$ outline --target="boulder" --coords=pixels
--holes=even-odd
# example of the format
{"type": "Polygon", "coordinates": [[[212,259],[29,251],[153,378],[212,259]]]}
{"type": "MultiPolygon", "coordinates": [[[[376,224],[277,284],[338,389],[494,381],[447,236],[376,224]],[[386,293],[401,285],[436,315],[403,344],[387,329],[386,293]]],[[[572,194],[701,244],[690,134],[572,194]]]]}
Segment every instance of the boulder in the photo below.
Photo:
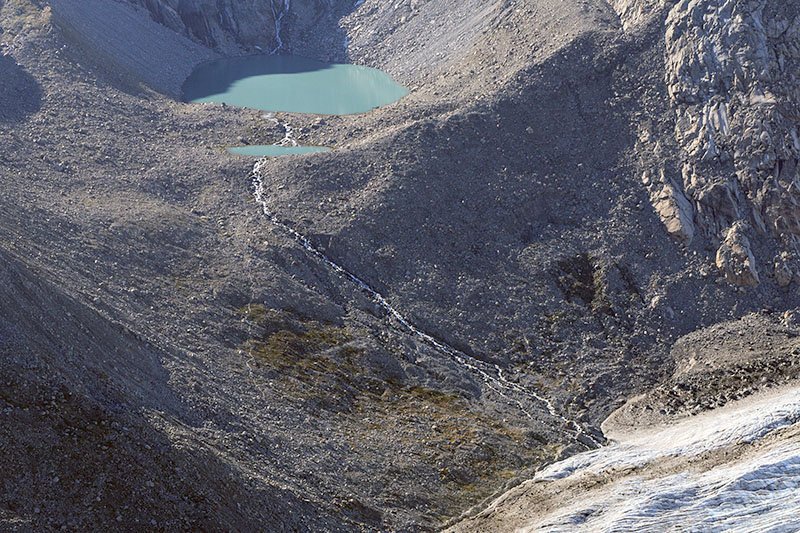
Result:
{"type": "Polygon", "coordinates": [[[774,265],[774,277],[777,284],[781,287],[786,287],[791,283],[794,276],[794,273],[790,265],[790,257],[787,252],[783,252],[775,258],[774,265]]]}
{"type": "Polygon", "coordinates": [[[694,235],[693,210],[691,205],[681,191],[671,183],[665,183],[651,195],[651,201],[655,210],[664,224],[670,236],[686,244],[690,243],[694,235]]]}
{"type": "Polygon", "coordinates": [[[716,255],[716,265],[729,283],[737,286],[748,287],[755,287],[759,285],[760,281],[750,243],[745,234],[746,226],[744,222],[736,221],[728,231],[725,239],[719,248],[716,255]]]}

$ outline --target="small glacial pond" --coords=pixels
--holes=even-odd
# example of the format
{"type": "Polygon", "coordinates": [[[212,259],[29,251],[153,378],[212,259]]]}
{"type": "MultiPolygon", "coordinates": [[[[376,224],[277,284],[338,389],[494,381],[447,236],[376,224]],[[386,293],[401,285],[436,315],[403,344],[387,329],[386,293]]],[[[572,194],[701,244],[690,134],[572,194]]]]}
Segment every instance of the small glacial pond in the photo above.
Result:
{"type": "Polygon", "coordinates": [[[184,100],[188,102],[212,102],[276,112],[291,112],[330,115],[340,115],[361,113],[396,101],[408,94],[409,90],[393,81],[387,73],[368,67],[346,64],[329,64],[306,58],[290,56],[268,56],[264,55],[226,58],[204,63],[197,67],[183,84],[184,100]]]}
{"type": "Polygon", "coordinates": [[[291,146],[269,145],[251,145],[247,146],[232,147],[228,148],[228,152],[238,155],[254,156],[259,157],[272,157],[286,155],[302,154],[326,151],[330,150],[330,148],[319,146],[291,146]]]}

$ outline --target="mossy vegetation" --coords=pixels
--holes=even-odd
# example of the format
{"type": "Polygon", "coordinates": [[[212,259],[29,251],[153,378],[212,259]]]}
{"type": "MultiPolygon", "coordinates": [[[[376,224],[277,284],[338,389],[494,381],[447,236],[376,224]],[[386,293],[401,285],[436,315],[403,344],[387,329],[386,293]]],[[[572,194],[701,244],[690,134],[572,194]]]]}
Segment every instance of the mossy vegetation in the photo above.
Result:
{"type": "Polygon", "coordinates": [[[360,397],[354,410],[364,422],[364,431],[352,434],[353,446],[358,446],[369,440],[371,431],[388,432],[407,447],[407,453],[419,456],[437,475],[440,488],[427,504],[435,519],[446,520],[490,496],[511,479],[521,475],[528,468],[553,460],[558,455],[558,447],[547,443],[540,435],[522,430],[508,423],[475,409],[465,397],[420,386],[406,386],[391,384],[380,398],[367,394],[360,397]]]}
{"type": "Polygon", "coordinates": [[[420,401],[442,408],[453,408],[461,403],[465,403],[463,399],[458,395],[446,393],[418,386],[412,386],[407,389],[408,394],[412,397],[420,401]]]}
{"type": "Polygon", "coordinates": [[[239,309],[238,313],[246,320],[256,325],[261,331],[260,335],[247,340],[241,348],[260,363],[274,370],[287,375],[299,376],[301,370],[317,370],[330,373],[339,374],[344,370],[352,370],[353,360],[361,354],[361,349],[346,345],[354,339],[354,335],[347,328],[320,321],[310,319],[292,310],[271,309],[261,305],[252,304],[239,309]]]}
{"type": "Polygon", "coordinates": [[[306,331],[300,332],[284,329],[272,333],[262,339],[250,339],[244,344],[244,349],[256,358],[277,370],[285,370],[294,366],[320,366],[322,370],[335,370],[325,363],[326,358],[319,353],[333,347],[340,346],[352,339],[343,328],[327,325],[322,325],[314,327],[309,327],[306,331]]]}
{"type": "Polygon", "coordinates": [[[267,330],[267,334],[282,329],[302,329],[302,323],[307,320],[299,313],[293,310],[288,310],[268,308],[261,304],[249,304],[238,309],[237,312],[243,319],[267,330]]]}
{"type": "Polygon", "coordinates": [[[238,309],[239,316],[258,329],[255,335],[243,344],[242,348],[263,371],[269,386],[280,387],[287,397],[303,403],[310,412],[343,417],[353,430],[346,434],[351,446],[357,449],[372,446],[375,441],[393,441],[398,452],[421,462],[437,480],[438,489],[428,500],[416,502],[416,506],[426,509],[433,520],[452,516],[488,497],[507,482],[528,468],[551,460],[558,452],[540,435],[516,427],[506,420],[494,418],[484,410],[474,408],[469,398],[455,392],[424,385],[382,373],[370,360],[367,334],[347,327],[308,317],[293,310],[278,309],[252,304],[238,309]]]}

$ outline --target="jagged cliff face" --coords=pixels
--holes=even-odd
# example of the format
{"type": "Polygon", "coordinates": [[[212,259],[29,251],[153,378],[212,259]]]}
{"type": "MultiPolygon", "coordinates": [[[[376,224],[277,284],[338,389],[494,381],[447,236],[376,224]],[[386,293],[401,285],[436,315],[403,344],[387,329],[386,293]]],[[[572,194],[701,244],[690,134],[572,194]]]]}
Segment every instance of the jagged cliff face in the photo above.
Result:
{"type": "Polygon", "coordinates": [[[348,4],[336,0],[134,0],[128,0],[150,11],[153,19],[171,29],[211,48],[232,51],[236,49],[271,51],[282,46],[281,24],[291,18],[293,27],[308,27],[332,11],[337,4],[348,4]]]}
{"type": "MultiPolygon", "coordinates": [[[[740,223],[739,231],[771,249],[748,264],[718,260],[717,265],[730,282],[754,287],[762,280],[759,271],[786,278],[794,275],[800,222],[796,213],[800,200],[795,184],[800,147],[797,68],[800,61],[800,17],[793,3],[691,0],[656,2],[649,0],[611,0],[607,3],[619,15],[622,31],[632,33],[661,24],[664,78],[668,89],[670,121],[674,123],[668,138],[653,132],[646,121],[636,125],[640,132],[637,148],[643,163],[643,180],[655,209],[675,240],[688,244],[698,236],[720,246],[736,221],[740,223]],[[665,145],[677,149],[678,155],[664,156],[665,145]]],[[[128,0],[147,9],[155,21],[210,48],[230,54],[251,51],[296,50],[340,60],[348,56],[347,41],[342,31],[337,42],[316,43],[321,32],[314,31],[325,19],[331,24],[354,9],[355,5],[347,0],[128,0]]],[[[410,14],[420,9],[420,2],[409,2],[410,14]]]]}
{"type": "MultiPolygon", "coordinates": [[[[674,169],[657,162],[645,169],[643,180],[650,190],[652,202],[670,232],[676,238],[687,243],[699,235],[721,244],[716,264],[731,283],[753,287],[760,283],[759,271],[777,275],[779,285],[786,281],[786,270],[794,270],[800,225],[797,183],[800,151],[797,123],[800,116],[798,75],[800,63],[800,16],[795,2],[769,2],[684,0],[669,6],[664,25],[665,75],[674,122],[674,139],[655,138],[642,126],[638,151],[659,158],[662,145],[676,142],[679,152],[674,169]],[[728,255],[730,235],[746,234],[766,247],[783,251],[778,257],[756,256],[752,262],[751,245],[734,256],[728,255]]],[[[617,2],[622,14],[638,13],[637,2],[617,2]]]]}

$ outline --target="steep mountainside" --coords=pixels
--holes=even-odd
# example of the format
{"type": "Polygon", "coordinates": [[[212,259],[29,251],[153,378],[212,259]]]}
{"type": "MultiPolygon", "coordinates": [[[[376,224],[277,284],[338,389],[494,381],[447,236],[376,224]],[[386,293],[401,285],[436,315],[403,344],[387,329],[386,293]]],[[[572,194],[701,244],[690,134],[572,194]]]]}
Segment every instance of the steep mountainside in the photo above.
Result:
{"type": "Polygon", "coordinates": [[[790,341],[764,353],[764,360],[715,354],[707,372],[686,373],[684,355],[719,342],[736,352],[780,319],[792,328],[797,305],[798,62],[800,58],[800,19],[797,2],[603,0],[381,1],[259,0],[0,0],[0,349],[3,494],[0,498],[0,528],[16,530],[121,528],[175,530],[427,531],[440,527],[490,496],[531,476],[541,466],[605,443],[599,424],[629,397],[642,394],[621,412],[684,416],[794,378],[790,341]],[[179,102],[181,82],[197,64],[216,56],[275,51],[381,67],[413,91],[401,101],[366,114],[336,117],[277,114],[278,126],[258,111],[179,102]],[[290,124],[301,143],[333,146],[330,152],[258,162],[225,153],[226,145],[274,143],[285,134],[280,124],[290,124]],[[732,379],[715,389],[719,376],[739,367],[770,380],[732,379]],[[761,317],[715,326],[755,312],[761,317]]]}
{"type": "MultiPolygon", "coordinates": [[[[307,158],[277,160],[263,167],[271,209],[312,237],[314,242],[384,291],[427,330],[486,361],[512,363],[520,380],[559,396],[587,420],[600,421],[617,397],[609,391],[629,391],[670,369],[669,346],[678,336],[741,313],[766,308],[782,311],[797,305],[796,291],[789,289],[796,268],[791,234],[759,226],[752,213],[780,210],[779,194],[754,212],[744,195],[736,217],[702,207],[708,188],[691,189],[679,171],[701,163],[680,128],[688,121],[708,115],[701,107],[684,109],[674,84],[704,77],[676,61],[692,62],[687,52],[674,51],[675,24],[699,3],[680,2],[649,11],[646,6],[528,2],[487,14],[481,38],[448,59],[447,69],[433,62],[431,78],[403,102],[364,118],[334,124],[393,124],[388,132],[352,142],[350,150],[307,158]],[[748,271],[762,271],[757,291],[742,291],[755,285],[748,271]]],[[[768,112],[791,139],[790,107],[793,96],[784,91],[789,104],[750,103],[729,120],[771,124],[755,117],[768,112]]],[[[778,52],[757,54],[743,50],[741,62],[763,56],[767,73],[778,52]]],[[[723,175],[728,162],[722,152],[703,163],[723,175]]],[[[329,137],[312,130],[312,140],[341,142],[342,133],[329,137]]],[[[786,48],[790,37],[786,33],[769,51],[786,48]]],[[[714,143],[707,127],[697,140],[714,143]]],[[[740,142],[744,132],[730,133],[731,142],[740,142]]],[[[739,158],[752,157],[752,150],[739,149],[739,158]]],[[[400,45],[397,55],[409,53],[400,45]]]]}

